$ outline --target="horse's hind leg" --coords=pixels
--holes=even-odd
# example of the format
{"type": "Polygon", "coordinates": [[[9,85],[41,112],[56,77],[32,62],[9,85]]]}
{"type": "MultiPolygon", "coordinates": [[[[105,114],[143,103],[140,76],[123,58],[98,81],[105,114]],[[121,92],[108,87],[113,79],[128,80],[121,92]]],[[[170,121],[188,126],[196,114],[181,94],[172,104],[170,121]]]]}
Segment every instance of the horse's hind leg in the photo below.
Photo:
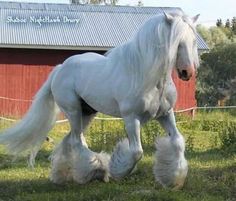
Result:
{"type": "Polygon", "coordinates": [[[91,120],[95,115],[95,111],[91,113],[86,110],[87,109],[83,110],[84,102],[81,100],[78,101],[77,97],[73,101],[69,102],[57,103],[66,115],[69,120],[71,128],[71,132],[64,138],[62,142],[57,148],[54,153],[52,157],[52,169],[51,178],[54,183],[62,183],[69,180],[73,180],[80,184],[85,183],[93,179],[103,179],[104,181],[108,181],[108,167],[109,155],[102,153],[99,154],[91,151],[88,147],[84,137],[83,132],[91,120]]]}
{"type": "MultiPolygon", "coordinates": [[[[68,135],[66,135],[62,141],[56,148],[53,152],[51,156],[52,166],[51,175],[51,179],[54,183],[61,184],[67,181],[69,181],[73,180],[73,176],[72,172],[73,168],[73,144],[77,143],[79,146],[84,147],[88,147],[84,135],[83,137],[83,132],[80,132],[80,133],[76,138],[73,133],[77,130],[75,130],[71,129],[71,130],[68,135]]],[[[89,122],[87,118],[87,122],[83,120],[83,128],[87,127],[86,126],[86,122],[88,124],[89,122]]],[[[77,122],[78,126],[81,125],[80,121],[77,122]]],[[[70,115],[70,118],[73,118],[72,115],[70,115]]],[[[78,129],[78,133],[79,131],[81,129],[78,129]]]]}
{"type": "MultiPolygon", "coordinates": [[[[98,179],[107,182],[109,181],[109,164],[110,156],[106,153],[104,152],[98,153],[91,151],[87,146],[86,147],[84,142],[82,146],[81,147],[80,142],[77,142],[77,137],[74,137],[73,147],[72,151],[73,165],[72,173],[73,177],[74,178],[72,179],[78,183],[83,184],[88,182],[94,179],[98,179]]],[[[88,121],[89,116],[83,115],[83,122],[88,121]]],[[[80,132],[80,139],[82,143],[83,141],[83,137],[80,132]]]]}
{"type": "Polygon", "coordinates": [[[175,119],[173,109],[167,115],[159,118],[158,120],[162,126],[168,134],[168,136],[156,140],[156,148],[157,150],[156,155],[156,159],[154,167],[154,172],[156,180],[166,187],[167,186],[173,187],[174,189],[178,189],[182,187],[184,183],[185,179],[187,175],[188,167],[187,162],[184,155],[185,147],[185,142],[183,137],[176,127],[175,119]]]}

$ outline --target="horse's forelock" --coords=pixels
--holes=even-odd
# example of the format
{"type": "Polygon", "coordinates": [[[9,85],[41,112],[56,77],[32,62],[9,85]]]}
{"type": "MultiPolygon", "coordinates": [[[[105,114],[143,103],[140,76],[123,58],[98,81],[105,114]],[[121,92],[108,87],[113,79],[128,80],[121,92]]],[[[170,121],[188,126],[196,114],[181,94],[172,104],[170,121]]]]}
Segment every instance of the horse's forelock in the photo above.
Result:
{"type": "MultiPolygon", "coordinates": [[[[195,36],[196,38],[196,30],[191,18],[185,15],[178,15],[180,16],[175,16],[175,19],[171,27],[170,39],[169,44],[169,58],[172,60],[176,59],[175,58],[176,52],[178,48],[180,41],[184,41],[186,38],[187,37],[191,37],[192,34],[194,38],[195,36]]],[[[193,59],[195,63],[198,63],[198,56],[196,51],[196,55],[193,55],[193,59]]],[[[193,44],[188,44],[191,45],[193,44]]]]}

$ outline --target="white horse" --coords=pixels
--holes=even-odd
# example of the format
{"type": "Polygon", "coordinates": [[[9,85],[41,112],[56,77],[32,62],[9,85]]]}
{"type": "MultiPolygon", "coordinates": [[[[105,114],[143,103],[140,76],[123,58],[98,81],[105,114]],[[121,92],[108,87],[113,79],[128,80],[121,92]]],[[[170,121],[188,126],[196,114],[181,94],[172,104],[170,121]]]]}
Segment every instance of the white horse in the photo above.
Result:
{"type": "Polygon", "coordinates": [[[164,186],[181,187],[187,174],[187,163],[184,156],[185,146],[184,138],[178,130],[176,126],[173,108],[176,101],[176,89],[171,77],[173,68],[176,67],[179,77],[183,80],[189,80],[193,74],[198,63],[195,22],[199,16],[190,18],[182,14],[165,14],[148,19],[131,40],[111,50],[104,56],[94,53],[87,53],[70,57],[62,64],[55,68],[37,94],[29,111],[19,123],[3,132],[0,136],[0,143],[7,145],[11,153],[16,154],[23,152],[31,151],[31,163],[33,163],[37,152],[55,122],[60,107],[70,122],[71,130],[55,150],[52,156],[52,165],[51,180],[56,183],[62,183],[72,180],[82,184],[94,179],[101,179],[108,182],[109,177],[119,179],[129,174],[143,155],[143,151],[140,138],[140,125],[152,118],[157,119],[169,135],[158,140],[156,144],[157,151],[154,169],[155,178],[164,186]],[[96,153],[90,150],[87,145],[83,133],[89,123],[97,111],[110,115],[124,118],[128,138],[118,143],[111,157],[104,152],[96,153]]]}

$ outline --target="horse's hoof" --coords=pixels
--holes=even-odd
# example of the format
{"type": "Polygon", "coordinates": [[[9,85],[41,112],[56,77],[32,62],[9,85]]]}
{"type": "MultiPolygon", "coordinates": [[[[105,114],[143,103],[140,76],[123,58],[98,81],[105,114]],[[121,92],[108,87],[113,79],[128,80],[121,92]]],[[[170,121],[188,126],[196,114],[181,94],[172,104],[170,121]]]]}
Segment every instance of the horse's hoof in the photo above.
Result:
{"type": "Polygon", "coordinates": [[[175,177],[172,190],[179,190],[183,188],[185,181],[185,180],[187,176],[188,169],[186,165],[184,168],[176,170],[176,177],[175,177]]]}
{"type": "Polygon", "coordinates": [[[103,180],[106,184],[107,183],[109,182],[109,174],[105,174],[103,180]]]}

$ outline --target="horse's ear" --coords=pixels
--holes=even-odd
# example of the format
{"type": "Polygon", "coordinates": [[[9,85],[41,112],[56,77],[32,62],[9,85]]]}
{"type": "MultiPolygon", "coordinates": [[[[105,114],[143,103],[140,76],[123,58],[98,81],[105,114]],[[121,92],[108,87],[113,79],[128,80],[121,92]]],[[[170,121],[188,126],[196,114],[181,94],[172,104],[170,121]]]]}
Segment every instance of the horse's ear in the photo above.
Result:
{"type": "Polygon", "coordinates": [[[197,15],[193,17],[192,18],[193,23],[197,23],[196,22],[198,19],[200,15],[199,13],[198,15],[197,15]]]}
{"type": "Polygon", "coordinates": [[[164,13],[165,17],[168,23],[172,23],[174,19],[174,17],[172,15],[165,12],[164,13]]]}

